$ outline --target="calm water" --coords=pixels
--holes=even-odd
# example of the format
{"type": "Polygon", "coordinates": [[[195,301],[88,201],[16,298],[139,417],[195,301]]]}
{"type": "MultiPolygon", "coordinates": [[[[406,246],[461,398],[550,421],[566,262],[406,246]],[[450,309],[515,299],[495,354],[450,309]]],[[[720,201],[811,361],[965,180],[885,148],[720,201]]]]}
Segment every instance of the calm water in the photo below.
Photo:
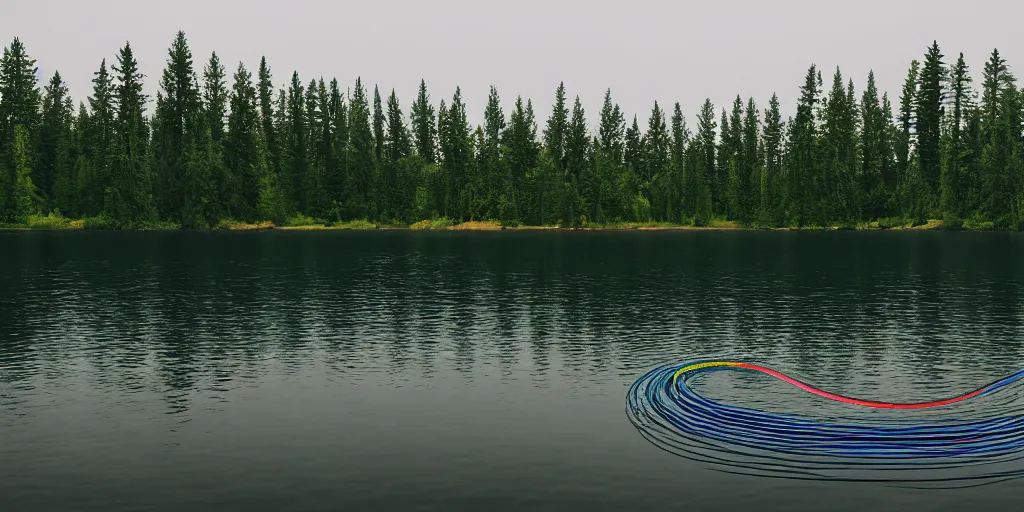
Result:
{"type": "MultiPolygon", "coordinates": [[[[989,233],[537,233],[279,232],[273,233],[0,233],[0,511],[243,510],[638,510],[645,509],[740,510],[946,510],[1010,508],[1024,504],[1024,480],[966,489],[916,490],[877,484],[802,481],[734,475],[662,451],[642,438],[625,415],[626,390],[653,365],[700,356],[755,360],[845,395],[892,401],[934,400],[972,389],[1024,367],[1024,235],[989,233]]],[[[812,414],[831,405],[764,377],[742,374],[717,378],[707,390],[717,398],[812,414]]]]}

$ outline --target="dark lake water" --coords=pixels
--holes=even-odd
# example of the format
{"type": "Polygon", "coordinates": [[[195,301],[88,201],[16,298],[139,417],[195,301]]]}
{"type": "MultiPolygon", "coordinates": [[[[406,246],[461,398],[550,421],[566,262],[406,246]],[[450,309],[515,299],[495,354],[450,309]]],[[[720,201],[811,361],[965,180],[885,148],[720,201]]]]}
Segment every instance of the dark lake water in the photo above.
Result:
{"type": "MultiPolygon", "coordinates": [[[[1024,236],[1006,233],[542,232],[458,233],[366,232],[176,233],[0,233],[0,511],[309,510],[993,510],[1024,505],[1024,479],[965,489],[909,489],[882,483],[795,480],[737,475],[660,450],[641,436],[626,415],[626,394],[632,382],[657,364],[703,357],[757,361],[843,395],[894,401],[936,400],[976,388],[1024,367],[1024,236]]],[[[717,398],[812,414],[836,406],[761,375],[718,376],[707,390],[717,398]]]]}

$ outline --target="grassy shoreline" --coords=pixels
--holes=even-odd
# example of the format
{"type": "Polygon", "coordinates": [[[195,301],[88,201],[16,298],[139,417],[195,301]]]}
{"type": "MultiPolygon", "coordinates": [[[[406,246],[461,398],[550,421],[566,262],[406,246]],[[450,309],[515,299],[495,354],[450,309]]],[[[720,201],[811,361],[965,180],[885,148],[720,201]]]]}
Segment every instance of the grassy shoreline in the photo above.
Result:
{"type": "MultiPolygon", "coordinates": [[[[280,226],[270,222],[248,223],[229,220],[222,221],[207,231],[266,231],[271,230],[294,231],[369,230],[452,231],[546,230],[584,231],[844,231],[954,230],[971,231],[994,231],[986,226],[964,226],[953,229],[947,228],[941,220],[931,220],[924,224],[915,226],[908,222],[902,224],[887,222],[881,224],[877,221],[850,226],[828,226],[778,227],[772,228],[740,225],[732,221],[716,220],[705,226],[699,226],[658,222],[593,223],[577,227],[564,227],[557,225],[536,226],[526,225],[507,226],[497,221],[479,221],[455,222],[449,219],[426,220],[411,224],[398,223],[386,224],[363,220],[329,223],[306,218],[299,218],[280,226]]],[[[0,231],[92,230],[127,230],[131,231],[180,230],[179,224],[160,222],[128,227],[119,226],[108,219],[100,217],[81,219],[71,219],[51,214],[32,216],[26,222],[17,224],[0,224],[0,231]]]]}

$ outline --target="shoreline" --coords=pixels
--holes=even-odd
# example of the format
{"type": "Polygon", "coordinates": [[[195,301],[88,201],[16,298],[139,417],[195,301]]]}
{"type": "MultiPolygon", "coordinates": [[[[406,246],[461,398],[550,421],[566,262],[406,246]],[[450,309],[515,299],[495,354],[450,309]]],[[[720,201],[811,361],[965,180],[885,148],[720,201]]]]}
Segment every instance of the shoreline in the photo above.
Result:
{"type": "MultiPolygon", "coordinates": [[[[388,224],[359,221],[350,222],[278,226],[270,222],[256,223],[223,223],[210,229],[186,230],[201,232],[234,231],[254,232],[259,231],[378,231],[382,230],[399,231],[957,231],[980,232],[1013,231],[966,227],[947,229],[942,220],[931,220],[924,224],[915,226],[907,225],[880,227],[877,222],[863,223],[854,227],[845,226],[766,227],[742,226],[730,221],[718,221],[709,226],[701,226],[661,223],[632,223],[602,224],[573,227],[564,227],[557,225],[536,226],[532,225],[505,226],[496,221],[471,221],[459,223],[423,221],[412,224],[388,224]]],[[[176,225],[165,223],[148,226],[125,228],[109,226],[89,226],[85,220],[61,219],[60,222],[10,224],[0,224],[0,232],[29,231],[187,231],[176,225]]]]}

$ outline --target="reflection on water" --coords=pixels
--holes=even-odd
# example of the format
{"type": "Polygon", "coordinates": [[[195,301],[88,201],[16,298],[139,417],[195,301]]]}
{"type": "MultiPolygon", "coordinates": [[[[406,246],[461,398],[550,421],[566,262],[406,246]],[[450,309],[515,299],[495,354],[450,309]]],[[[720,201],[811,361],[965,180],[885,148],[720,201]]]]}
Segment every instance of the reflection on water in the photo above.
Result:
{"type": "MultiPolygon", "coordinates": [[[[626,390],[635,379],[657,364],[706,356],[754,359],[832,390],[868,399],[918,402],[955,395],[1023,368],[1021,336],[1024,290],[1024,238],[1013,234],[935,233],[276,233],[0,233],[0,493],[25,504],[54,505],[62,494],[98,511],[158,499],[183,505],[239,504],[240,511],[283,505],[312,508],[339,501],[374,508],[416,499],[425,508],[492,506],[497,499],[511,507],[588,503],[599,508],[670,502],[681,484],[654,469],[687,473],[686,491],[698,501],[737,486],[774,493],[757,479],[721,475],[659,452],[639,438],[621,412],[626,390]],[[395,495],[380,489],[397,482],[404,491],[395,495]],[[51,499],[44,482],[60,482],[51,499]]],[[[756,377],[741,376],[707,390],[717,398],[788,411],[832,406],[756,377]]],[[[817,491],[863,499],[862,492],[841,487],[804,488],[809,507],[817,491]]],[[[743,492],[727,494],[738,505],[745,499],[743,492]]]]}

